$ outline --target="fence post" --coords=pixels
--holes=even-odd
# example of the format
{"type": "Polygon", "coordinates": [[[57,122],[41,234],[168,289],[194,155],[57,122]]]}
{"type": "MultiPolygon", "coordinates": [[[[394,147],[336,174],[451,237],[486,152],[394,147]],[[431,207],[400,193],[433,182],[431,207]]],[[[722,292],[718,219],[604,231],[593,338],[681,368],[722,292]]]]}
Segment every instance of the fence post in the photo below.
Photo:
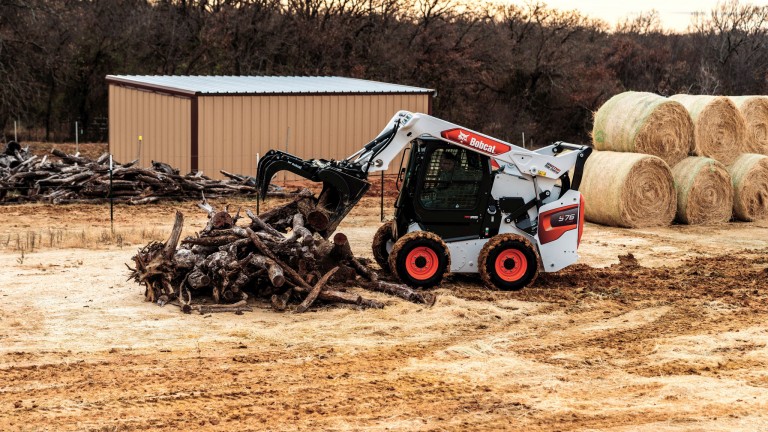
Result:
{"type": "Polygon", "coordinates": [[[114,236],[114,229],[113,206],[113,195],[112,191],[113,169],[113,158],[110,153],[109,160],[109,195],[110,211],[110,215],[111,231],[114,236]]]}
{"type": "Polygon", "coordinates": [[[381,197],[380,208],[381,216],[380,214],[381,222],[384,222],[384,195],[385,189],[384,184],[385,180],[384,171],[383,169],[381,172],[381,197]]]}
{"type": "Polygon", "coordinates": [[[138,152],[137,156],[138,166],[140,167],[142,166],[141,161],[141,149],[142,145],[143,137],[144,136],[140,135],[138,137],[138,152]]]}
{"type": "MultiPolygon", "coordinates": [[[[289,154],[289,147],[288,149],[290,139],[291,129],[289,126],[287,129],[286,135],[285,146],[285,152],[289,154]]],[[[283,181],[283,185],[285,188],[287,181],[287,176],[286,172],[284,172],[283,181]]]]}

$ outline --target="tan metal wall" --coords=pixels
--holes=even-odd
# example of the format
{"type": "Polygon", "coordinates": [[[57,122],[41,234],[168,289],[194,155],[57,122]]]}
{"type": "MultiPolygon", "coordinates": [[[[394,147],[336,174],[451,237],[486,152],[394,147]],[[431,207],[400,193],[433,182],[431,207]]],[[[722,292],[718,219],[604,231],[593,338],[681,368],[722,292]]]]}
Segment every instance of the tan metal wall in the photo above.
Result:
{"type": "Polygon", "coordinates": [[[140,166],[149,167],[152,160],[164,162],[179,169],[183,175],[191,170],[190,158],[191,126],[191,99],[183,97],[114,85],[109,85],[109,146],[115,160],[122,163],[138,158],[140,152],[140,166]],[[139,136],[142,136],[141,148],[139,148],[139,136]]]}
{"type": "MultiPolygon", "coordinates": [[[[219,169],[246,175],[256,175],[256,153],[262,154],[273,148],[289,152],[303,158],[341,159],[355,152],[377,135],[395,113],[400,109],[428,113],[430,95],[421,94],[411,95],[399,95],[236,96],[199,96],[199,169],[212,178],[222,178],[219,169]]],[[[388,173],[396,173],[400,162],[399,155],[391,165],[388,173]]],[[[298,178],[289,172],[285,177],[290,180],[298,178]]],[[[284,174],[279,174],[275,180],[282,180],[284,174]]]]}

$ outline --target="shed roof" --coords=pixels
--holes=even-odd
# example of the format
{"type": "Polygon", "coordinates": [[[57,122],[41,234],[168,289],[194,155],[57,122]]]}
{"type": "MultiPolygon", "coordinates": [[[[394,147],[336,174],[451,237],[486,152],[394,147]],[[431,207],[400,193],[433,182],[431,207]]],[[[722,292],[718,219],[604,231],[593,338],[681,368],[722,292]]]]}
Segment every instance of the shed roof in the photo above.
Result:
{"type": "Polygon", "coordinates": [[[174,76],[108,75],[106,79],[108,83],[128,85],[192,95],[224,95],[293,94],[392,94],[413,93],[417,94],[434,93],[433,89],[415,87],[367,80],[339,77],[303,76],[174,76]]]}

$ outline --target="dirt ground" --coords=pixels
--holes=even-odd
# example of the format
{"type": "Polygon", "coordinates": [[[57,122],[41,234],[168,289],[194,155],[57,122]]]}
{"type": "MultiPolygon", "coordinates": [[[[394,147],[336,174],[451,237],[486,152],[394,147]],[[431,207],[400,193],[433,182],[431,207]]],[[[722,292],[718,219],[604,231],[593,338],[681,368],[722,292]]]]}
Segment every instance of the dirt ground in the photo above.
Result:
{"type": "MultiPolygon", "coordinates": [[[[0,431],[70,431],[197,430],[211,431],[314,430],[519,430],[700,431],[768,430],[768,222],[626,230],[587,224],[580,251],[581,263],[556,274],[542,275],[534,286],[515,293],[484,289],[475,277],[453,276],[435,291],[439,300],[431,309],[370,292],[365,295],[387,302],[384,310],[359,310],[350,307],[320,306],[304,314],[274,312],[265,304],[246,314],[184,315],[174,306],[161,307],[143,301],[143,288],[126,279],[131,256],[148,241],[166,239],[177,208],[184,213],[186,234],[203,228],[206,216],[191,203],[115,208],[113,226],[106,206],[68,206],[24,205],[0,207],[0,402],[0,431]]],[[[380,222],[379,198],[366,198],[338,229],[348,235],[357,255],[371,258],[370,241],[380,222]]]]}

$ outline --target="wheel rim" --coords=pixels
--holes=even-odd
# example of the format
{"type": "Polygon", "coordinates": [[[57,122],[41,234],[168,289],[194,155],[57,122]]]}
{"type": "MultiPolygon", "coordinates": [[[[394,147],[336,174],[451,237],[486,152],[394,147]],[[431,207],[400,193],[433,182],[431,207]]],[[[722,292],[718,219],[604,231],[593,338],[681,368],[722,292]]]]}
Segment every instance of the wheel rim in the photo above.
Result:
{"type": "Polygon", "coordinates": [[[520,280],[526,273],[528,266],[528,261],[524,254],[520,251],[515,249],[505,249],[497,257],[495,261],[495,271],[499,278],[507,282],[514,282],[520,280]]]}
{"type": "Polygon", "coordinates": [[[431,278],[437,273],[439,266],[438,256],[434,250],[425,246],[421,246],[415,248],[407,254],[405,266],[408,273],[412,278],[419,280],[425,280],[431,278]]]}

